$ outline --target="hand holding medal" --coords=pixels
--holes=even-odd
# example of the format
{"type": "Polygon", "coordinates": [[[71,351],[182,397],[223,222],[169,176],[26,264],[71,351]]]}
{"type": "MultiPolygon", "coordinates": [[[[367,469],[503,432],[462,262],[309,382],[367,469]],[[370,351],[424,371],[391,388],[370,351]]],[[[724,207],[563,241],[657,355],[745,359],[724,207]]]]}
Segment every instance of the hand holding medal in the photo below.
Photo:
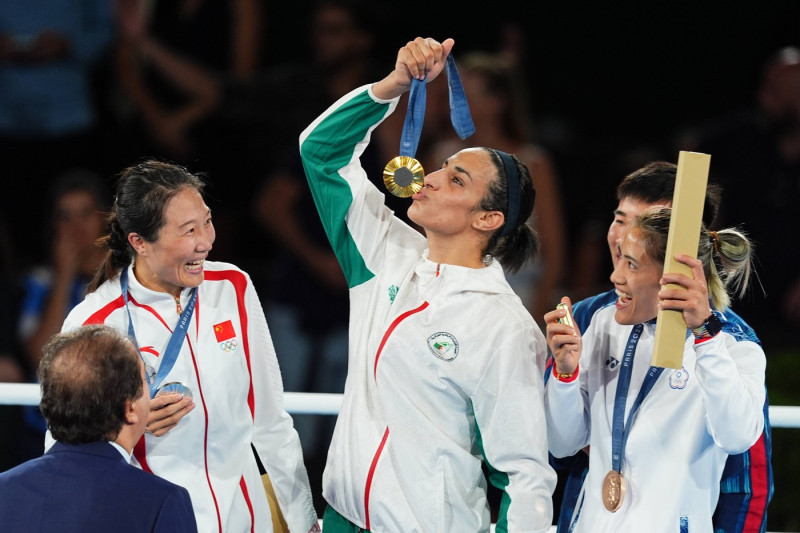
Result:
{"type": "MultiPolygon", "coordinates": [[[[407,112],[401,136],[400,155],[392,159],[386,166],[383,175],[385,185],[392,194],[399,197],[411,197],[423,187],[425,172],[419,161],[414,158],[417,150],[423,124],[426,104],[426,81],[414,78],[411,83],[407,112]]],[[[447,56],[446,65],[451,113],[451,121],[455,130],[461,139],[465,139],[474,133],[474,127],[462,83],[452,55],[447,56]]]]}

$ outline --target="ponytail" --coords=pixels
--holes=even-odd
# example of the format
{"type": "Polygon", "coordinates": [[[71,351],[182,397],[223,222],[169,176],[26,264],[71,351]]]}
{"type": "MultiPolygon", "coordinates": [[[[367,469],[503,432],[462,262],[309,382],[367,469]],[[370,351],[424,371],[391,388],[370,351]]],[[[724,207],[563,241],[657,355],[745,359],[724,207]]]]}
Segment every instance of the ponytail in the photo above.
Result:
{"type": "MultiPolygon", "coordinates": [[[[708,292],[713,308],[723,310],[730,306],[730,290],[736,298],[743,296],[747,289],[752,271],[753,246],[744,234],[736,229],[724,229],[716,231],[709,231],[703,226],[700,232],[697,257],[702,263],[708,287],[708,292]]],[[[632,226],[642,231],[643,242],[649,256],[663,264],[665,259],[666,245],[668,237],[671,209],[663,207],[646,210],[634,220],[632,226]]]]}
{"type": "Polygon", "coordinates": [[[115,278],[121,270],[128,267],[133,260],[133,251],[130,245],[127,241],[127,237],[120,227],[116,219],[116,212],[112,211],[107,220],[110,233],[97,240],[97,244],[106,249],[106,254],[102,265],[98,269],[90,283],[88,289],[89,293],[93,292],[106,281],[115,278]]]}
{"type": "Polygon", "coordinates": [[[498,260],[506,270],[512,273],[516,272],[529,260],[533,259],[538,254],[539,244],[537,235],[527,222],[531,215],[535,199],[535,191],[528,168],[515,156],[498,150],[486,148],[497,171],[498,177],[490,182],[487,193],[481,201],[480,208],[486,211],[501,211],[505,218],[505,224],[496,230],[489,239],[484,254],[492,256],[498,260]]]}
{"type": "Polygon", "coordinates": [[[743,233],[735,229],[724,229],[717,231],[706,231],[704,227],[701,231],[700,244],[698,250],[698,257],[703,263],[708,285],[708,291],[715,309],[724,309],[730,306],[730,293],[741,299],[747,289],[752,271],[752,264],[753,246],[743,233]]]}

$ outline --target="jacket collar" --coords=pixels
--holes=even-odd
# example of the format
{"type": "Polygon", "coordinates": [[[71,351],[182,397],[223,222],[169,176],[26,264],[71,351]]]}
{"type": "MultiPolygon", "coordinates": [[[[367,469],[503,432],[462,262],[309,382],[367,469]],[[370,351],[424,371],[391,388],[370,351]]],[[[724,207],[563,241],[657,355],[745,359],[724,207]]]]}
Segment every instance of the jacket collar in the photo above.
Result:
{"type": "Polygon", "coordinates": [[[482,268],[474,268],[445,264],[438,264],[428,259],[428,250],[426,249],[423,254],[415,269],[417,275],[424,279],[436,276],[437,270],[442,278],[442,282],[451,287],[458,287],[460,291],[466,291],[505,294],[515,294],[508,283],[501,265],[497,260],[493,260],[490,264],[482,268]]]}
{"type": "Polygon", "coordinates": [[[115,459],[126,462],[118,450],[108,442],[104,441],[97,441],[89,443],[79,444],[70,444],[57,441],[53,445],[46,453],[46,455],[61,453],[77,453],[115,459]]]}

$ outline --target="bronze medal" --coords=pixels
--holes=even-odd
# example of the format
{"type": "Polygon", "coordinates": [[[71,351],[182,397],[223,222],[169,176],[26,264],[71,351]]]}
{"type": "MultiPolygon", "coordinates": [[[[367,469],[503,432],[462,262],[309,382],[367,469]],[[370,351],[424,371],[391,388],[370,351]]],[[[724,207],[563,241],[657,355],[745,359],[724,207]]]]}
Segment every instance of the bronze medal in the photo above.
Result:
{"type": "Polygon", "coordinates": [[[410,197],[420,191],[424,183],[424,171],[422,166],[419,161],[412,157],[406,156],[397,156],[387,164],[383,173],[384,184],[393,195],[404,198],[410,197]]]}
{"type": "Polygon", "coordinates": [[[608,511],[615,512],[620,508],[624,499],[626,490],[625,484],[625,480],[621,474],[615,470],[611,470],[607,474],[604,479],[602,487],[602,500],[605,507],[608,511]]]}

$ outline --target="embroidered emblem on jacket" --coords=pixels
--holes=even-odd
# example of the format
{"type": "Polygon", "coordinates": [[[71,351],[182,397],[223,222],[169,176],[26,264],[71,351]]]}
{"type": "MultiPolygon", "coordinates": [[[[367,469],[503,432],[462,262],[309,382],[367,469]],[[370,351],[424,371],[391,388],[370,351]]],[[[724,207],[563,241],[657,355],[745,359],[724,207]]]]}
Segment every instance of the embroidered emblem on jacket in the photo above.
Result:
{"type": "Polygon", "coordinates": [[[395,285],[391,285],[388,289],[389,298],[391,303],[393,303],[398,293],[399,289],[399,287],[395,285]]]}
{"type": "Polygon", "coordinates": [[[238,345],[234,328],[231,319],[213,326],[215,336],[221,350],[227,352],[235,351],[238,345]]]}
{"type": "Polygon", "coordinates": [[[427,341],[429,347],[431,351],[436,357],[445,361],[451,361],[457,357],[459,349],[459,345],[458,342],[454,336],[445,332],[437,332],[429,337],[427,341]]]}
{"type": "Polygon", "coordinates": [[[674,389],[683,389],[686,385],[689,378],[689,374],[683,366],[678,370],[674,370],[670,376],[669,381],[670,387],[674,389]]]}
{"type": "Polygon", "coordinates": [[[611,355],[605,362],[605,364],[608,368],[608,369],[612,370],[617,367],[620,361],[611,355]]]}

